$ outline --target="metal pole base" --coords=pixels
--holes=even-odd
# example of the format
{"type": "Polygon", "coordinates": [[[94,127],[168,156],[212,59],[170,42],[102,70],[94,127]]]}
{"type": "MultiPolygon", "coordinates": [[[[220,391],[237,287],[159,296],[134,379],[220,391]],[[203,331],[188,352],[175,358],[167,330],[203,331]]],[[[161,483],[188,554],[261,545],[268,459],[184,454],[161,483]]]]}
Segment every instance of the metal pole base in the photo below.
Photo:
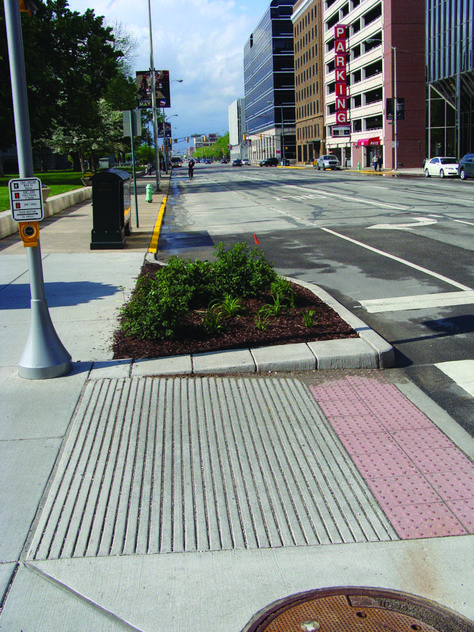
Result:
{"type": "Polygon", "coordinates": [[[27,341],[19,363],[19,376],[30,380],[55,378],[69,373],[72,368],[71,356],[63,346],[55,330],[50,317],[46,299],[31,299],[31,315],[30,326],[27,341]]]}

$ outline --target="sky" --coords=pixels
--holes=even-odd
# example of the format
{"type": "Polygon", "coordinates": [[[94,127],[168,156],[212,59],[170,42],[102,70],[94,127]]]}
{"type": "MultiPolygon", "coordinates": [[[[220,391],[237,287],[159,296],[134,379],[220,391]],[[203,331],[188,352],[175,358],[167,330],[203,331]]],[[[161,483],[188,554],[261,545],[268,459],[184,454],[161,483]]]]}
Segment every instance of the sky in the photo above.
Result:
{"type": "MultiPolygon", "coordinates": [[[[167,118],[172,123],[172,137],[184,138],[193,134],[217,133],[223,136],[228,130],[228,106],[236,99],[244,96],[243,79],[243,50],[247,40],[270,5],[270,0],[150,0],[154,67],[158,70],[169,70],[171,83],[171,107],[165,110],[167,118]]],[[[132,62],[132,71],[148,70],[150,66],[150,38],[148,0],[69,0],[69,8],[80,13],[92,7],[96,15],[104,16],[107,24],[124,29],[136,42],[132,62]]],[[[181,150],[187,146],[185,142],[172,148],[181,150]]]]}

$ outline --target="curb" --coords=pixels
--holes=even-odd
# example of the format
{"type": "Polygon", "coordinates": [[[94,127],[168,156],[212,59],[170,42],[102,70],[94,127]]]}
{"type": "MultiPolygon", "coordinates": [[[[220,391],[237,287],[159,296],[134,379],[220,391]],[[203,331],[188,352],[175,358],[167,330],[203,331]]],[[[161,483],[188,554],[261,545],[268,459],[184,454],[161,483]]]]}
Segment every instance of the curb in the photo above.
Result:
{"type": "Polygon", "coordinates": [[[231,350],[226,350],[196,354],[137,360],[128,359],[94,362],[89,373],[89,379],[142,377],[149,376],[206,375],[298,371],[330,370],[335,369],[381,369],[395,367],[395,357],[393,347],[384,339],[322,289],[317,286],[286,277],[290,280],[310,290],[328,305],[358,333],[359,338],[348,338],[344,339],[231,350]]]}

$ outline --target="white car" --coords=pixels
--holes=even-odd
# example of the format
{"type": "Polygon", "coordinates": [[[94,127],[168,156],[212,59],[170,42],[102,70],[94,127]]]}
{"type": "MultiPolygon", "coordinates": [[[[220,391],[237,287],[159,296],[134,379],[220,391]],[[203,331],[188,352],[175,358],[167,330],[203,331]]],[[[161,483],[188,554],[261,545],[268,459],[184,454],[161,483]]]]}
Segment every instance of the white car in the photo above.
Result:
{"type": "Polygon", "coordinates": [[[449,176],[457,177],[459,174],[458,170],[459,166],[459,162],[457,158],[453,157],[435,157],[426,162],[424,168],[425,177],[438,176],[442,178],[449,176]]]}
{"type": "Polygon", "coordinates": [[[318,158],[316,162],[316,167],[318,170],[323,169],[323,170],[328,169],[334,170],[335,169],[340,169],[340,162],[338,158],[333,154],[328,155],[323,155],[318,158]]]}

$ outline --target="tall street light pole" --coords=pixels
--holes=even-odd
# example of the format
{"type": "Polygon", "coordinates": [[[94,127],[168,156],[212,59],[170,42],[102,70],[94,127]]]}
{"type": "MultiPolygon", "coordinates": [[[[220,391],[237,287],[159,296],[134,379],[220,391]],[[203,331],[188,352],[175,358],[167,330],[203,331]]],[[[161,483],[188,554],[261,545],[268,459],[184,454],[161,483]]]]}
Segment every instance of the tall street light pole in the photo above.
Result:
{"type": "Polygon", "coordinates": [[[397,170],[398,168],[398,148],[397,125],[398,114],[397,91],[397,51],[396,47],[392,46],[393,54],[393,90],[394,94],[393,98],[394,102],[394,156],[395,162],[394,169],[397,170]]]}
{"type": "Polygon", "coordinates": [[[158,141],[158,127],[157,120],[156,97],[155,74],[153,48],[152,28],[151,9],[151,0],[148,0],[149,26],[150,57],[151,92],[152,106],[153,135],[154,137],[156,176],[156,191],[160,192],[160,159],[158,141]]]}
{"type": "MultiPolygon", "coordinates": [[[[398,113],[397,90],[397,47],[389,45],[393,52],[393,100],[394,118],[393,122],[394,128],[394,170],[398,170],[398,144],[397,125],[398,113]]],[[[384,47],[384,42],[380,39],[374,39],[370,38],[366,41],[369,43],[379,43],[384,47]]]]}

